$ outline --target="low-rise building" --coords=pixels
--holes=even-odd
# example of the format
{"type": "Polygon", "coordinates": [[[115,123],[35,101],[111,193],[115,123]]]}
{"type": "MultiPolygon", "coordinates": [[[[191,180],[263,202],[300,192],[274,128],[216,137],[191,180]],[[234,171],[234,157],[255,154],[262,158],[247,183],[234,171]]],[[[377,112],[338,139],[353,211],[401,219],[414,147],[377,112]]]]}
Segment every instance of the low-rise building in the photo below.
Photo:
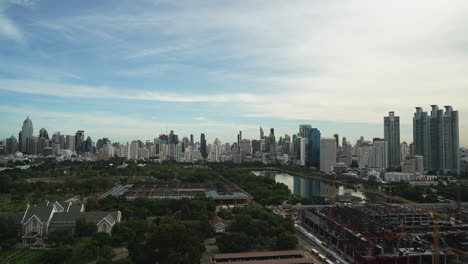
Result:
{"type": "Polygon", "coordinates": [[[52,232],[58,229],[68,229],[73,235],[76,231],[76,222],[83,218],[93,232],[104,232],[110,235],[115,224],[121,222],[121,215],[120,211],[107,212],[103,211],[91,212],[85,212],[85,208],[83,204],[75,205],[70,202],[66,203],[57,202],[51,203],[48,202],[45,206],[32,206],[28,205],[24,213],[0,213],[0,218],[9,218],[14,220],[18,234],[22,238],[23,246],[36,246],[42,244],[43,240],[52,232]]]}

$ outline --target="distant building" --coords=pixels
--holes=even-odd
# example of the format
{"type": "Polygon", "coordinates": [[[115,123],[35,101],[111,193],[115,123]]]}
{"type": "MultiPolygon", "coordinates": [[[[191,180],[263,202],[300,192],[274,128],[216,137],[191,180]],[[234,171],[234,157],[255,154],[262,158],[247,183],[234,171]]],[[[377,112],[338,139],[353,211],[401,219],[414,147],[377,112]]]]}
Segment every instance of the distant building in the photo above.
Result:
{"type": "Polygon", "coordinates": [[[39,132],[39,138],[44,138],[48,140],[49,140],[49,138],[47,130],[45,128],[41,128],[39,132]]]}
{"type": "Polygon", "coordinates": [[[250,140],[246,139],[242,139],[240,142],[240,152],[242,156],[242,159],[245,159],[246,156],[251,156],[252,154],[252,148],[250,140]]]}
{"type": "Polygon", "coordinates": [[[78,154],[79,153],[85,152],[85,146],[84,131],[82,130],[78,130],[75,135],[75,150],[78,154]]]}
{"type": "Polygon", "coordinates": [[[402,172],[405,173],[419,174],[420,175],[424,172],[423,161],[423,156],[419,155],[408,155],[405,160],[402,167],[402,172]]]}
{"type": "Polygon", "coordinates": [[[406,182],[413,181],[417,178],[416,177],[413,173],[392,172],[388,172],[384,174],[384,181],[389,182],[406,182]]]}
{"type": "Polygon", "coordinates": [[[424,165],[427,170],[432,170],[444,173],[451,173],[456,174],[460,172],[459,153],[459,118],[458,111],[454,111],[451,106],[445,106],[445,112],[436,105],[432,105],[432,110],[430,115],[423,111],[421,107],[416,107],[416,112],[413,118],[413,132],[414,154],[424,156],[424,165]]]}
{"type": "Polygon", "coordinates": [[[335,138],[322,138],[320,141],[320,171],[327,172],[331,172],[333,171],[333,167],[336,163],[336,142],[335,138]]]}
{"type": "Polygon", "coordinates": [[[138,141],[134,140],[133,140],[130,145],[129,152],[129,158],[132,160],[136,160],[140,157],[138,155],[139,153],[139,146],[138,141]]]}
{"type": "Polygon", "coordinates": [[[388,168],[389,159],[388,158],[388,147],[387,142],[383,139],[378,138],[374,138],[372,148],[370,153],[369,154],[369,162],[368,167],[373,168],[380,169],[382,170],[388,168]]]}
{"type": "Polygon", "coordinates": [[[216,216],[210,220],[210,225],[214,233],[219,234],[225,233],[228,228],[230,224],[230,221],[225,220],[218,216],[216,216]]]}
{"type": "Polygon", "coordinates": [[[15,154],[18,150],[18,143],[17,139],[13,136],[12,136],[6,140],[6,154],[15,154]]]}
{"type": "Polygon", "coordinates": [[[400,149],[400,118],[395,115],[392,110],[387,117],[384,117],[384,138],[387,143],[389,167],[393,168],[397,168],[401,166],[400,149]]]}
{"type": "Polygon", "coordinates": [[[24,120],[21,132],[21,152],[29,153],[30,143],[31,145],[30,141],[33,135],[33,125],[31,119],[28,117],[24,120]]]}
{"type": "Polygon", "coordinates": [[[205,134],[203,132],[200,137],[200,151],[203,158],[204,159],[206,159],[208,155],[207,148],[207,143],[205,138],[205,134]]]}
{"type": "Polygon", "coordinates": [[[404,162],[407,156],[410,155],[410,147],[406,142],[402,142],[404,143],[401,143],[400,148],[400,153],[401,161],[404,162]]]}

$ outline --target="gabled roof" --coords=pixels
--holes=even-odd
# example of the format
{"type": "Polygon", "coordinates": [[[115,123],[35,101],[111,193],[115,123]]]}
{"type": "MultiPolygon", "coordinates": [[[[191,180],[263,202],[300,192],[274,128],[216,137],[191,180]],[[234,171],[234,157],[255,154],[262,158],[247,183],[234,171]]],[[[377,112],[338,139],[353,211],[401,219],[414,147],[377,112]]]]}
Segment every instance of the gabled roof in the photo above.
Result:
{"type": "Polygon", "coordinates": [[[114,224],[117,220],[118,216],[118,212],[63,212],[60,213],[55,213],[52,219],[51,224],[66,223],[73,223],[82,218],[83,218],[88,222],[94,224],[98,224],[105,217],[110,224],[114,224]]]}
{"type": "Polygon", "coordinates": [[[73,205],[73,204],[69,207],[68,212],[71,213],[81,212],[82,206],[81,204],[73,205]]]}
{"type": "Polygon", "coordinates": [[[52,206],[31,206],[28,211],[27,211],[23,221],[23,223],[25,223],[34,215],[36,215],[41,222],[47,222],[52,212],[53,208],[52,206]]]}
{"type": "Polygon", "coordinates": [[[230,225],[229,224],[229,221],[227,221],[218,216],[213,217],[210,221],[210,225],[212,226],[215,226],[216,224],[221,223],[226,226],[230,225]]]}

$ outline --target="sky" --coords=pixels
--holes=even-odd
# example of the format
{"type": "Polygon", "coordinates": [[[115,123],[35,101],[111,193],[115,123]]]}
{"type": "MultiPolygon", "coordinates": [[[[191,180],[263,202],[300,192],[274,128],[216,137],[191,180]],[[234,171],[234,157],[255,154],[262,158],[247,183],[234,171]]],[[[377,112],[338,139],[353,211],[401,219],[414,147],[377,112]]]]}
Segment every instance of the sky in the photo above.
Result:
{"type": "Polygon", "coordinates": [[[239,129],[243,131],[243,138],[258,138],[261,125],[268,135],[269,128],[274,127],[276,136],[297,133],[300,124],[309,124],[321,130],[323,137],[330,137],[336,133],[353,141],[362,136],[370,140],[375,137],[383,137],[383,117],[394,110],[401,120],[401,141],[412,142],[412,118],[417,105],[430,112],[431,104],[450,105],[460,113],[460,144],[468,147],[468,35],[468,1],[400,0],[339,1],[331,0],[279,1],[164,0],[156,1],[86,0],[74,1],[52,0],[0,0],[0,139],[18,135],[24,119],[28,116],[33,120],[35,135],[43,127],[51,133],[73,134],[81,129],[95,140],[105,137],[122,142],[134,139],[152,139],[163,132],[174,130],[180,137],[205,133],[210,143],[217,137],[224,142],[234,142],[239,129]]]}

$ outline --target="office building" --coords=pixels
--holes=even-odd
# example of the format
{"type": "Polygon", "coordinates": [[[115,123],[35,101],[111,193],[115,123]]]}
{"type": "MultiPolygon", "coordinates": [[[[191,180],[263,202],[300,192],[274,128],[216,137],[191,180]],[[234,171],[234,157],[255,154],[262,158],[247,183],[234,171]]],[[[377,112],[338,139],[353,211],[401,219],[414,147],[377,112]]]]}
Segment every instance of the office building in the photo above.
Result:
{"type": "Polygon", "coordinates": [[[24,120],[21,132],[21,152],[25,152],[28,153],[30,148],[30,141],[33,135],[33,124],[29,117],[28,117],[24,120]]]}
{"type": "Polygon", "coordinates": [[[47,130],[45,128],[41,128],[39,132],[39,138],[44,138],[48,140],[49,140],[49,138],[47,130]]]}
{"type": "Polygon", "coordinates": [[[333,171],[333,167],[336,163],[336,142],[335,138],[321,138],[320,141],[320,171],[326,172],[330,172],[333,171]]]}
{"type": "Polygon", "coordinates": [[[78,130],[75,135],[75,150],[77,153],[81,153],[84,152],[85,148],[85,144],[84,142],[85,140],[84,135],[84,131],[82,130],[78,130]]]}
{"type": "Polygon", "coordinates": [[[387,117],[384,117],[384,139],[387,143],[389,167],[393,168],[397,168],[401,166],[400,149],[400,119],[392,110],[387,117]]]}
{"type": "Polygon", "coordinates": [[[18,150],[18,143],[17,139],[13,136],[12,136],[6,140],[6,154],[15,154],[18,150]]]}
{"type": "MultiPolygon", "coordinates": [[[[315,128],[312,128],[309,132],[306,143],[307,144],[306,148],[307,148],[306,156],[307,154],[306,161],[306,165],[310,167],[313,167],[319,169],[320,165],[320,151],[321,149],[320,144],[321,134],[319,130],[315,128]]],[[[335,161],[336,159],[336,153],[335,155],[335,161]]]]}
{"type": "Polygon", "coordinates": [[[203,158],[204,159],[206,159],[208,155],[207,148],[207,143],[205,138],[205,134],[203,132],[200,137],[200,151],[203,158]]]}

